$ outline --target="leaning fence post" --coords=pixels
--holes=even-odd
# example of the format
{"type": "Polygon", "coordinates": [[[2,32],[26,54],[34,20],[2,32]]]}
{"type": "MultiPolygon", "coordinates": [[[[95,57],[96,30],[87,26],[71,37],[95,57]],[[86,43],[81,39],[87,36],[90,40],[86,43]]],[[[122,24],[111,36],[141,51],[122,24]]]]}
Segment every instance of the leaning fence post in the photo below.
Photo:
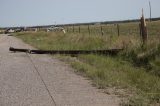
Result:
{"type": "Polygon", "coordinates": [[[140,29],[141,33],[140,31],[141,35],[140,35],[142,38],[143,44],[144,46],[147,42],[148,36],[147,32],[147,28],[144,16],[143,11],[142,9],[142,16],[140,20],[141,24],[140,22],[140,29]]]}

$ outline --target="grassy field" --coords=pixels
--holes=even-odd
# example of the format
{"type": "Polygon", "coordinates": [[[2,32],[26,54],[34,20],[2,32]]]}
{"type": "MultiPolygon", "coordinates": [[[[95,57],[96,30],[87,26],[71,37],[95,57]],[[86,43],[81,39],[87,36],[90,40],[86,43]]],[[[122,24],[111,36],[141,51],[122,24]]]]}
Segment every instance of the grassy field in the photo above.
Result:
{"type": "Polygon", "coordinates": [[[89,78],[93,81],[93,85],[104,90],[108,94],[113,93],[118,95],[126,100],[121,102],[124,105],[143,105],[145,106],[151,104],[156,105],[160,104],[160,54],[159,56],[160,50],[160,30],[158,29],[160,26],[160,22],[158,21],[156,22],[148,23],[149,39],[147,45],[142,47],[141,41],[139,36],[139,32],[137,27],[138,23],[129,23],[120,25],[120,36],[117,36],[117,31],[114,25],[103,25],[104,34],[102,37],[99,32],[100,32],[99,25],[91,26],[89,35],[88,30],[88,26],[81,26],[81,32],[80,34],[77,27],[75,27],[75,32],[71,32],[73,31],[72,27],[68,27],[68,31],[65,35],[61,32],[30,32],[16,33],[15,36],[22,39],[24,41],[39,49],[50,50],[86,50],[97,49],[120,48],[124,48],[124,51],[113,57],[109,56],[97,55],[89,54],[91,55],[79,55],[75,57],[68,56],[62,55],[56,55],[60,60],[64,61],[69,64],[74,68],[77,73],[89,78]]]}
{"type": "MultiPolygon", "coordinates": [[[[90,33],[92,35],[97,35],[101,36],[102,35],[101,30],[101,26],[102,28],[102,30],[105,36],[106,35],[108,36],[115,35],[113,36],[118,35],[117,25],[118,24],[109,24],[107,25],[89,25],[90,33]]],[[[137,22],[133,23],[119,24],[118,25],[119,25],[119,29],[120,35],[132,36],[139,35],[140,32],[139,27],[139,23],[137,22]]],[[[79,33],[79,29],[80,29],[80,33],[83,34],[89,34],[88,26],[86,25],[83,25],[79,26],[66,26],[65,28],[68,33],[79,33]]],[[[159,27],[156,27],[160,25],[160,21],[156,21],[154,22],[147,22],[147,27],[149,35],[150,35],[154,36],[158,34],[159,36],[160,34],[160,32],[159,27]]]]}

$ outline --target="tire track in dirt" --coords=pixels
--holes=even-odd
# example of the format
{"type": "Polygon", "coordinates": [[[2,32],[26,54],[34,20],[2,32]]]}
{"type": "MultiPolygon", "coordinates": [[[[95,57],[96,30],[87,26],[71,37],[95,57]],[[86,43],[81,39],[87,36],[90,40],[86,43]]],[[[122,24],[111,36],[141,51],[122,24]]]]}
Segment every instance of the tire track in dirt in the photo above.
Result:
{"type": "MultiPolygon", "coordinates": [[[[29,55],[29,54],[26,53],[26,54],[28,58],[32,64],[35,70],[37,75],[38,75],[46,89],[48,93],[52,100],[52,102],[56,105],[54,106],[58,106],[56,104],[56,101],[55,101],[53,96],[51,94],[44,80],[43,79],[43,78],[39,72],[38,69],[29,55]]],[[[35,72],[34,71],[34,73],[35,73],[35,72]]]]}

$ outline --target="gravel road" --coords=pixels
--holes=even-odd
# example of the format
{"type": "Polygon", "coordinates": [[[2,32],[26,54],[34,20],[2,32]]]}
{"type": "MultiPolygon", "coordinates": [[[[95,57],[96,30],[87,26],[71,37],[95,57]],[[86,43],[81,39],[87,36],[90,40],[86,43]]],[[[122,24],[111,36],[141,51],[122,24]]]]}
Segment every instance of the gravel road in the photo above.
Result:
{"type": "Polygon", "coordinates": [[[30,54],[22,53],[13,53],[8,51],[10,46],[17,48],[32,48],[32,47],[24,43],[19,39],[12,36],[8,36],[2,33],[0,36],[0,106],[116,106],[120,103],[118,97],[111,95],[104,94],[101,90],[99,90],[92,86],[90,81],[74,73],[72,68],[57,59],[47,55],[30,54]]]}

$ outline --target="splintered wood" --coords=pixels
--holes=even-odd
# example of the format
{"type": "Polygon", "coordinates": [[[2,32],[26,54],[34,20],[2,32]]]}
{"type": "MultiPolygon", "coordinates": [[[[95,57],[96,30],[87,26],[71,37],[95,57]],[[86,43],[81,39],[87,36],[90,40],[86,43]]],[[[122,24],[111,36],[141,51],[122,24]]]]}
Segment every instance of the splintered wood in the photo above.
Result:
{"type": "Polygon", "coordinates": [[[148,36],[147,32],[147,28],[144,16],[143,11],[142,9],[142,16],[140,20],[140,25],[141,35],[143,43],[144,46],[147,42],[148,36]]]}

